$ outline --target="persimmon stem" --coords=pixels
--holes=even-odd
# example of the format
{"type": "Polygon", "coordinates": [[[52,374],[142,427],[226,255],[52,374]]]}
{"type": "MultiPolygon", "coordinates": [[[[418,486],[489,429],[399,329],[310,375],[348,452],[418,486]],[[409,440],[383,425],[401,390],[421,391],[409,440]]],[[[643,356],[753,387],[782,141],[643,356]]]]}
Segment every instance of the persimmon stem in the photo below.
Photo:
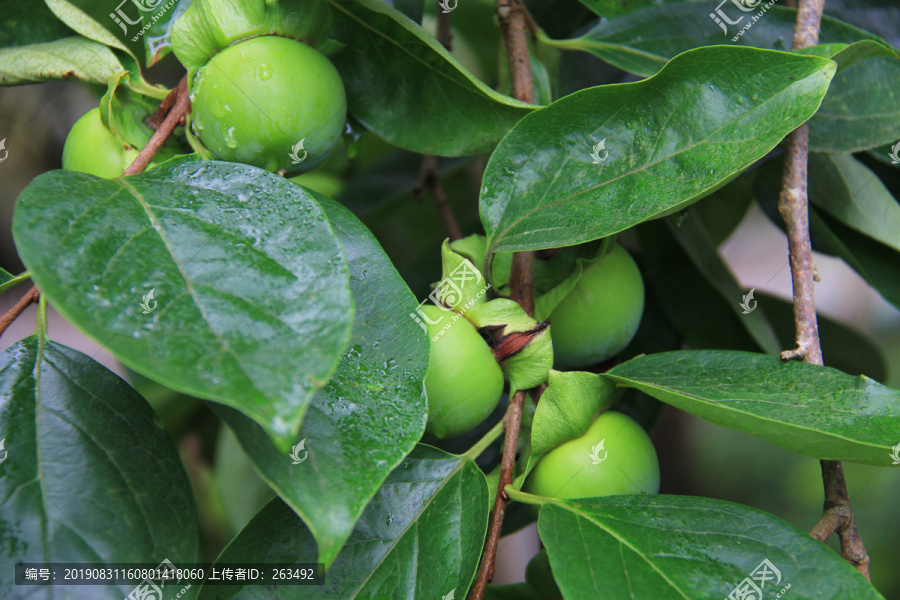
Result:
{"type": "MultiPolygon", "coordinates": [[[[782,187],[778,207],[787,231],[792,278],[796,344],[794,349],[782,352],[781,357],[785,360],[799,359],[811,364],[824,365],[817,323],[814,290],[814,284],[817,279],[812,252],[809,229],[808,181],[809,130],[808,124],[803,124],[788,136],[782,187]]],[[[842,557],[855,566],[864,576],[869,577],[869,557],[856,527],[841,462],[822,460],[821,465],[825,493],[824,514],[810,534],[823,542],[835,531],[840,539],[842,557]]],[[[817,44],[824,4],[824,0],[800,0],[793,42],[793,50],[808,48],[817,44]]]]}

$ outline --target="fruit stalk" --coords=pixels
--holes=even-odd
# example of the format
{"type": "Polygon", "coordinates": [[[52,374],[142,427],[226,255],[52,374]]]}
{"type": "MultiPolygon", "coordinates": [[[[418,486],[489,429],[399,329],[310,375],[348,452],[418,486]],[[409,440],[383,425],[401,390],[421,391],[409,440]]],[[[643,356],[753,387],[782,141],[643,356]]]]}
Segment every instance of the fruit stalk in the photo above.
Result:
{"type": "MultiPolygon", "coordinates": [[[[793,298],[796,338],[796,348],[781,353],[782,360],[794,360],[799,359],[812,364],[824,365],[817,325],[814,291],[814,283],[818,278],[815,272],[809,231],[808,184],[809,129],[806,123],[788,135],[783,181],[778,207],[785,224],[788,237],[793,289],[793,298]]],[[[856,526],[841,462],[822,460],[821,465],[825,495],[823,515],[810,534],[822,542],[836,531],[840,540],[842,557],[855,566],[860,573],[869,578],[869,557],[856,526]]],[[[824,0],[802,0],[799,5],[793,43],[794,51],[817,45],[824,4],[824,0]]]]}
{"type": "MultiPolygon", "coordinates": [[[[124,177],[140,173],[144,170],[181,120],[190,111],[190,100],[187,91],[187,76],[184,76],[175,89],[176,99],[171,109],[143,149],[123,173],[124,177]]],[[[167,103],[164,98],[163,103],[167,103]]]]}
{"type": "MultiPolygon", "coordinates": [[[[504,488],[512,483],[516,449],[525,397],[525,390],[517,390],[510,400],[505,417],[505,433],[500,475],[495,504],[491,515],[487,537],[481,563],[470,596],[470,600],[481,600],[488,584],[493,578],[502,522],[509,497],[504,488]]],[[[519,0],[496,0],[495,6],[506,48],[514,97],[525,102],[534,103],[534,89],[527,36],[527,10],[519,0]]],[[[510,277],[511,298],[519,303],[530,316],[534,314],[533,283],[533,251],[514,253],[510,277]]]]}

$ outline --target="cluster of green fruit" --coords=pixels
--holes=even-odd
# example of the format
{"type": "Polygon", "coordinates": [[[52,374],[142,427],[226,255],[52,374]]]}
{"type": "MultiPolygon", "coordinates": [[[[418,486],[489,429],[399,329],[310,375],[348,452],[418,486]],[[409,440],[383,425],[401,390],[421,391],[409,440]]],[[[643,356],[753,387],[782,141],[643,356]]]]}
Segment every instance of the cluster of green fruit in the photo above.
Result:
{"type": "MultiPolygon", "coordinates": [[[[189,84],[192,130],[213,158],[258,166],[271,171],[280,170],[298,172],[310,170],[325,160],[340,140],[346,122],[346,99],[343,84],[337,71],[328,58],[307,44],[284,37],[265,35],[236,41],[216,54],[194,74],[189,84]]],[[[115,134],[102,119],[99,108],[94,108],[78,120],[68,135],[63,152],[63,168],[85,172],[104,177],[119,177],[153,132],[145,123],[150,111],[132,115],[136,126],[145,130],[136,142],[115,134]]],[[[159,153],[153,164],[174,156],[179,152],[159,153]]]]}
{"type": "MultiPolygon", "coordinates": [[[[580,369],[602,362],[623,350],[636,333],[643,310],[644,290],[640,273],[632,258],[622,247],[615,245],[601,257],[586,265],[576,283],[550,313],[550,326],[555,368],[560,369],[580,369]]],[[[658,493],[659,469],[656,454],[648,435],[640,425],[620,412],[608,410],[600,413],[583,435],[557,446],[538,461],[525,484],[525,490],[539,496],[562,498],[591,497],[632,493],[658,493]]],[[[469,320],[459,317],[447,328],[448,310],[435,306],[423,306],[432,349],[425,383],[429,412],[426,432],[441,439],[467,433],[487,418],[497,406],[503,391],[504,377],[488,343],[469,320]]]]}

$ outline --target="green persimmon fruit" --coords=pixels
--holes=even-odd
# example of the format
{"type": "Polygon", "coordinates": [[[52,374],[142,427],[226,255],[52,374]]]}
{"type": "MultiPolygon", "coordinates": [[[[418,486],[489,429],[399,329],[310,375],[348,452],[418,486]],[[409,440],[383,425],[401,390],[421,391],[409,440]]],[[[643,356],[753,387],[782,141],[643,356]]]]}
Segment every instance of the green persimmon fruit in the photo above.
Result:
{"type": "Polygon", "coordinates": [[[576,285],[551,312],[550,319],[551,325],[550,332],[554,350],[554,367],[561,370],[577,369],[601,362],[615,355],[626,347],[636,333],[643,312],[644,300],[644,289],[640,273],[633,259],[621,246],[615,245],[611,251],[595,262],[586,265],[576,285]]]}
{"type": "Polygon", "coordinates": [[[325,196],[333,199],[337,197],[343,189],[343,183],[337,175],[322,172],[318,169],[317,171],[303,174],[290,178],[289,181],[312,190],[325,196]]]}
{"type": "Polygon", "coordinates": [[[487,344],[472,324],[464,318],[451,311],[446,311],[436,306],[423,306],[430,343],[430,359],[425,381],[428,409],[426,432],[440,439],[456,436],[469,431],[486,419],[497,405],[502,393],[504,381],[502,371],[487,344]]]}
{"type": "Polygon", "coordinates": [[[654,447],[648,435],[640,425],[624,414],[609,410],[601,413],[582,436],[559,445],[540,459],[528,477],[524,487],[524,491],[540,496],[567,499],[643,493],[658,494],[660,479],[658,460],[654,447]]]}
{"type": "Polygon", "coordinates": [[[126,166],[125,150],[101,120],[99,108],[94,108],[78,119],[67,136],[62,153],[62,168],[82,172],[105,178],[121,177],[126,166]]]}
{"type": "Polygon", "coordinates": [[[346,121],[346,96],[339,74],[328,58],[313,48],[296,40],[274,36],[260,36],[240,41],[222,50],[197,72],[190,85],[194,131],[216,158],[258,166],[269,170],[306,171],[324,161],[340,139],[346,121]]]}

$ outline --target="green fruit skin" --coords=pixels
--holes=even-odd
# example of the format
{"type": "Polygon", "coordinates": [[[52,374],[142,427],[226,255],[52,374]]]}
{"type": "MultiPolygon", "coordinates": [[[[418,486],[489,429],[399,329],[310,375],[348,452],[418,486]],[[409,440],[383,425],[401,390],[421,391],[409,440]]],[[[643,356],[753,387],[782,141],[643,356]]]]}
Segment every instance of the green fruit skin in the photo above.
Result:
{"type": "Polygon", "coordinates": [[[469,431],[486,419],[498,404],[504,385],[503,374],[489,347],[471,323],[461,316],[453,322],[457,314],[434,306],[423,306],[422,310],[427,318],[426,326],[431,341],[429,365],[425,380],[426,393],[429,411],[426,432],[440,439],[456,436],[469,431]],[[449,324],[447,329],[440,333],[449,324]]]}
{"type": "Polygon", "coordinates": [[[650,438],[640,425],[624,414],[614,411],[603,411],[581,437],[568,441],[553,449],[540,459],[526,481],[524,488],[527,492],[541,496],[568,499],[644,493],[655,494],[659,491],[660,477],[658,459],[650,438]],[[605,450],[599,450],[595,455],[604,460],[596,465],[592,457],[592,448],[603,440],[605,450]]]}
{"type": "Polygon", "coordinates": [[[274,36],[262,36],[241,41],[221,51],[199,70],[190,87],[194,128],[202,143],[219,159],[255,165],[271,171],[282,169],[299,172],[311,169],[326,159],[339,140],[346,122],[346,96],[339,74],[330,61],[315,49],[295,40],[274,36]],[[297,157],[307,156],[299,164],[292,164],[291,150],[302,139],[305,147],[297,152],[297,157]]]}
{"type": "Polygon", "coordinates": [[[554,367],[561,370],[576,369],[599,363],[617,354],[627,346],[638,329],[644,306],[644,288],[640,273],[634,261],[622,247],[615,245],[611,251],[598,261],[586,266],[576,285],[553,310],[550,316],[551,327],[550,332],[554,350],[554,367]]]}
{"type": "Polygon", "coordinates": [[[89,111],[76,122],[67,136],[62,153],[62,168],[90,174],[105,178],[121,177],[126,166],[124,148],[104,125],[100,117],[99,108],[94,108],[89,111]]]}

